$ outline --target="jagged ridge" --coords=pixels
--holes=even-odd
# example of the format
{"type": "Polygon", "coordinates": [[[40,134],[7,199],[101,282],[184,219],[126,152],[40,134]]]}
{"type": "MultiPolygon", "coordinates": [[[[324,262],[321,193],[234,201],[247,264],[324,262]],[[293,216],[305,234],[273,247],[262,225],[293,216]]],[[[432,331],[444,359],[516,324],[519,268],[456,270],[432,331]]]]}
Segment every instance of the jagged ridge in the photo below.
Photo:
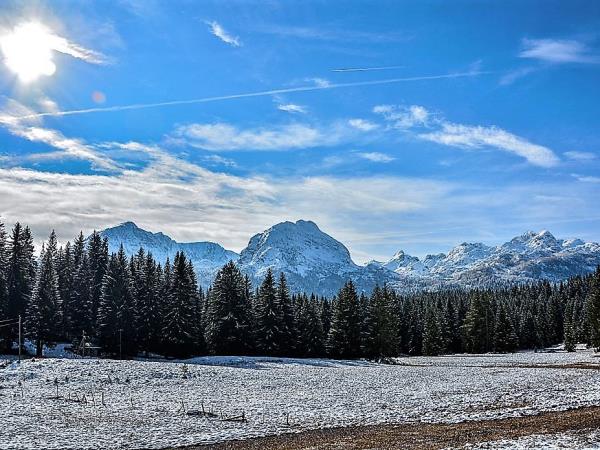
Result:
{"type": "Polygon", "coordinates": [[[147,232],[130,221],[100,233],[109,239],[110,251],[116,251],[122,243],[128,255],[135,254],[141,246],[151,252],[158,261],[164,262],[168,257],[172,259],[177,251],[184,251],[194,264],[201,285],[206,288],[212,281],[217,270],[228,261],[235,260],[243,271],[251,277],[255,285],[261,281],[267,269],[271,268],[275,273],[284,272],[292,290],[331,296],[349,279],[353,280],[360,291],[370,292],[375,285],[387,283],[399,291],[408,291],[449,287],[481,287],[496,284],[529,282],[542,279],[558,282],[574,275],[592,272],[600,262],[600,245],[576,239],[565,240],[557,239],[548,231],[524,233],[501,245],[493,247],[478,243],[462,243],[445,254],[429,255],[422,259],[399,251],[387,262],[372,261],[362,267],[354,263],[347,248],[341,243],[321,230],[314,222],[301,220],[295,222],[282,222],[252,237],[248,245],[239,255],[213,242],[179,243],[164,234],[147,232]]]}

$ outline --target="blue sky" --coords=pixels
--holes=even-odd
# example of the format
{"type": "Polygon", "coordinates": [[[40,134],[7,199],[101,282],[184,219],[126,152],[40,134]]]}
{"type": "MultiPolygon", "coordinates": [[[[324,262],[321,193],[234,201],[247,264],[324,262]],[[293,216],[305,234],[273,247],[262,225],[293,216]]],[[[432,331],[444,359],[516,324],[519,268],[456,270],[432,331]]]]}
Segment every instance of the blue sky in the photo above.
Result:
{"type": "Polygon", "coordinates": [[[0,216],[9,224],[17,220],[29,223],[41,237],[55,227],[63,239],[130,219],[153,231],[163,231],[180,240],[214,240],[236,251],[244,247],[250,236],[282,220],[310,219],[349,247],[356,261],[388,258],[399,249],[418,255],[443,251],[465,240],[496,244],[528,230],[549,229],[558,236],[600,240],[600,136],[600,35],[600,3],[592,1],[455,1],[391,2],[269,1],[55,1],[47,2],[3,1],[0,11],[0,216]]]}

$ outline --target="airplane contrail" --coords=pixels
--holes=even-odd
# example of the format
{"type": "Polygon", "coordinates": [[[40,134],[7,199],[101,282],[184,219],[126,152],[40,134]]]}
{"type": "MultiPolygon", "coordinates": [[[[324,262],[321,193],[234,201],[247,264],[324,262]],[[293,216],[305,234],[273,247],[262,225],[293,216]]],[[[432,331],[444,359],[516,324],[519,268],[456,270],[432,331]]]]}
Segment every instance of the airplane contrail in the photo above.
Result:
{"type": "Polygon", "coordinates": [[[335,72],[360,72],[371,71],[388,70],[404,68],[406,66],[383,66],[379,67],[363,67],[345,68],[341,68],[333,69],[330,71],[335,72]]]}
{"type": "Polygon", "coordinates": [[[267,96],[292,93],[334,89],[350,87],[390,84],[404,82],[430,80],[455,78],[470,77],[492,73],[488,71],[471,71],[438,75],[409,77],[367,81],[329,84],[303,86],[291,88],[285,88],[270,90],[226,95],[183,100],[176,100],[151,103],[141,103],[103,107],[35,113],[21,116],[13,117],[16,119],[31,119],[49,116],[65,116],[107,112],[111,112],[155,108],[161,107],[207,103],[211,102],[235,99],[267,96]]]}

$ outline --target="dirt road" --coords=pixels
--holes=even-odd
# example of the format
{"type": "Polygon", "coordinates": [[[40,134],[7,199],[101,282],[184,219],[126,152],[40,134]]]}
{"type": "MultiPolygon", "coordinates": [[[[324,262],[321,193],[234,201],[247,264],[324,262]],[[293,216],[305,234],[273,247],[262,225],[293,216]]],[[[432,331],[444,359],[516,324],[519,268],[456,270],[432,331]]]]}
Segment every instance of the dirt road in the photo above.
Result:
{"type": "Polygon", "coordinates": [[[600,407],[588,407],[559,412],[546,412],[538,415],[525,417],[484,421],[473,421],[454,424],[425,424],[381,425],[326,429],[240,441],[234,441],[212,445],[186,447],[186,450],[280,450],[349,449],[354,450],[381,449],[426,450],[462,446],[468,443],[476,443],[504,439],[511,439],[534,434],[552,434],[570,431],[600,428],[600,407]]]}

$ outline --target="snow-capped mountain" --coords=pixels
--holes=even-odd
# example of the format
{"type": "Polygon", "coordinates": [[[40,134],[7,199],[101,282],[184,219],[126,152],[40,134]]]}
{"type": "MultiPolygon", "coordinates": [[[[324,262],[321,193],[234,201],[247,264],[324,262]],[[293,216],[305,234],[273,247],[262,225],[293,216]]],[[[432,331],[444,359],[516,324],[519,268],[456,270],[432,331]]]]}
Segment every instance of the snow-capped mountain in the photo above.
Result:
{"type": "Polygon", "coordinates": [[[110,251],[117,251],[122,243],[128,255],[136,254],[141,246],[151,252],[159,262],[164,262],[168,256],[172,260],[177,251],[183,251],[193,262],[200,284],[205,288],[210,285],[218,269],[231,260],[237,261],[242,271],[250,275],[255,286],[261,282],[269,267],[276,273],[284,272],[292,291],[331,296],[350,278],[354,281],[359,291],[369,292],[377,285],[387,284],[402,292],[424,289],[437,289],[445,287],[481,287],[501,283],[519,283],[545,279],[556,282],[574,275],[592,272],[600,262],[600,245],[576,239],[559,240],[547,231],[526,233],[496,247],[475,243],[462,243],[445,254],[428,255],[422,259],[399,251],[387,262],[372,261],[363,266],[356,264],[343,244],[321,230],[314,222],[300,220],[296,222],[282,222],[251,238],[247,247],[238,254],[212,242],[180,243],[161,233],[148,232],[129,222],[101,231],[102,236],[108,238],[110,251]]]}
{"type": "Polygon", "coordinates": [[[600,245],[596,243],[587,243],[579,239],[560,240],[556,238],[547,230],[538,233],[528,232],[496,247],[490,247],[480,243],[464,243],[454,248],[447,254],[429,255],[422,261],[415,257],[399,252],[387,262],[380,265],[392,270],[406,280],[421,280],[424,285],[439,285],[468,287],[483,286],[498,283],[519,283],[545,279],[556,282],[575,275],[591,272],[600,264],[600,245]]]}
{"type": "Polygon", "coordinates": [[[163,233],[153,233],[142,229],[132,222],[126,222],[117,226],[103,230],[100,234],[108,239],[110,252],[117,252],[122,244],[127,255],[131,256],[137,253],[141,247],[152,254],[157,261],[163,264],[169,258],[172,263],[177,251],[183,251],[192,262],[196,271],[199,284],[206,288],[211,284],[217,271],[230,260],[237,260],[239,255],[232,251],[224,249],[221,245],[211,242],[179,243],[163,233]]]}
{"type": "Polygon", "coordinates": [[[313,292],[320,295],[334,295],[348,279],[352,279],[361,291],[371,291],[376,284],[382,284],[396,277],[392,272],[377,265],[359,266],[354,263],[347,248],[341,243],[319,229],[315,222],[300,220],[296,222],[282,222],[252,237],[248,245],[240,254],[239,264],[242,270],[250,275],[255,283],[260,282],[269,267],[276,273],[284,272],[291,289],[295,291],[313,292]]]}

